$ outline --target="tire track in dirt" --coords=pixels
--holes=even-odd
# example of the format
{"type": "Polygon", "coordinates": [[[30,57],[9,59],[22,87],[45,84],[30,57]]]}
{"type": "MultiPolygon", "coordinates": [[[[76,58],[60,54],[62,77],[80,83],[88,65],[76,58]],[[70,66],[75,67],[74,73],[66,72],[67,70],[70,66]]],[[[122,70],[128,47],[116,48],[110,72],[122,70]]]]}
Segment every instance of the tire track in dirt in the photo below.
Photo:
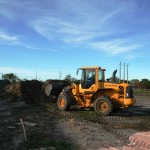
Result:
{"type": "MultiPolygon", "coordinates": [[[[143,116],[137,116],[133,117],[125,116],[100,116],[96,115],[94,111],[84,111],[74,110],[66,112],[64,111],[60,111],[55,107],[57,106],[51,106],[52,109],[49,109],[50,112],[54,114],[54,116],[58,119],[65,119],[67,122],[69,119],[73,119],[79,123],[80,124],[76,124],[76,126],[80,126],[82,125],[78,122],[82,122],[85,125],[102,129],[110,133],[111,134],[112,134],[124,145],[128,144],[129,142],[129,137],[137,132],[137,130],[148,130],[150,126],[150,124],[149,117],[143,116]]],[[[107,142],[102,141],[102,142],[99,140],[98,139],[99,143],[103,143],[104,147],[112,146],[111,144],[107,144],[107,142]]],[[[90,133],[87,134],[91,134],[93,137],[95,136],[90,133]]]]}

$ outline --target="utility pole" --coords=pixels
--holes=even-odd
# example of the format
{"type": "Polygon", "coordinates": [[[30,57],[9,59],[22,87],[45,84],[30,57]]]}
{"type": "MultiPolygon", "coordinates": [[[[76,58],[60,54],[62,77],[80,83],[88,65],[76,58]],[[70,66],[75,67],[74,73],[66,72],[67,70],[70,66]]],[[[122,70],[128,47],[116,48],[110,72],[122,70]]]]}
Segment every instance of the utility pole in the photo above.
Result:
{"type": "Polygon", "coordinates": [[[127,64],[127,84],[128,82],[128,68],[129,64],[127,64]]]}
{"type": "Polygon", "coordinates": [[[1,80],[3,77],[3,73],[0,73],[1,75],[1,80]]]}
{"type": "Polygon", "coordinates": [[[37,79],[37,70],[36,72],[36,81],[37,79]]]}
{"type": "Polygon", "coordinates": [[[124,81],[123,82],[125,81],[125,62],[124,65],[124,78],[123,76],[124,81]]]}
{"type": "Polygon", "coordinates": [[[61,79],[61,72],[60,70],[59,79],[60,81],[61,79]]]}
{"type": "Polygon", "coordinates": [[[121,63],[123,62],[120,62],[119,66],[120,64],[120,68],[119,72],[120,70],[120,74],[119,77],[120,75],[119,79],[119,83],[121,83],[121,63]]]}

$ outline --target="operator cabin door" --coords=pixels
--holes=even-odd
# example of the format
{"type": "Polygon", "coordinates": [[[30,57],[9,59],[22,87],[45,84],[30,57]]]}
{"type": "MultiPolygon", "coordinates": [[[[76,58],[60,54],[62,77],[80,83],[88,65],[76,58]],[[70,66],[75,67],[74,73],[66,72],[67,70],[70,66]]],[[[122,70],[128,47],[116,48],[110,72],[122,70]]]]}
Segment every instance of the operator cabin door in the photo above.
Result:
{"type": "Polygon", "coordinates": [[[95,69],[89,69],[87,70],[82,70],[81,84],[81,88],[84,89],[89,89],[94,83],[95,85],[95,69]]]}

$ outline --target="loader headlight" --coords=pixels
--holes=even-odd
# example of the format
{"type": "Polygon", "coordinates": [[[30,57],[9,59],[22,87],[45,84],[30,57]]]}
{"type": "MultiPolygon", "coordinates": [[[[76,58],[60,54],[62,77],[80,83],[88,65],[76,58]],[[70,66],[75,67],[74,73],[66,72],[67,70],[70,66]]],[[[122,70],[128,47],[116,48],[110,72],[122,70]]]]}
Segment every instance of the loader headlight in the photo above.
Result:
{"type": "Polygon", "coordinates": [[[134,97],[133,94],[133,90],[131,86],[127,86],[126,89],[126,98],[133,98],[134,97]]]}
{"type": "Polygon", "coordinates": [[[126,93],[126,98],[129,98],[129,93],[126,93]]]}

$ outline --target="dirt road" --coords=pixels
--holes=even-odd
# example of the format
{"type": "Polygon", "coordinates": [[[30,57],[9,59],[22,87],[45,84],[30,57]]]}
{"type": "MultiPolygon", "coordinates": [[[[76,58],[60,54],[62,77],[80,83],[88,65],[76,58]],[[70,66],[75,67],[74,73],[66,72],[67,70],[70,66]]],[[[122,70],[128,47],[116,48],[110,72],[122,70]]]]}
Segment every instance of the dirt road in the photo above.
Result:
{"type": "Polygon", "coordinates": [[[110,116],[100,116],[96,115],[94,111],[83,111],[75,109],[75,108],[68,112],[59,111],[54,103],[50,103],[45,106],[35,106],[27,105],[23,102],[9,103],[4,101],[0,101],[0,149],[7,150],[18,150],[39,149],[44,150],[48,149],[53,150],[68,150],[72,149],[79,150],[93,150],[116,149],[146,149],[150,149],[150,142],[148,137],[150,136],[150,97],[137,97],[137,102],[135,106],[126,110],[122,110],[114,113],[110,116]],[[25,127],[25,132],[23,132],[23,127],[20,121],[21,118],[25,127]],[[25,135],[27,139],[25,141],[25,135]]]}

